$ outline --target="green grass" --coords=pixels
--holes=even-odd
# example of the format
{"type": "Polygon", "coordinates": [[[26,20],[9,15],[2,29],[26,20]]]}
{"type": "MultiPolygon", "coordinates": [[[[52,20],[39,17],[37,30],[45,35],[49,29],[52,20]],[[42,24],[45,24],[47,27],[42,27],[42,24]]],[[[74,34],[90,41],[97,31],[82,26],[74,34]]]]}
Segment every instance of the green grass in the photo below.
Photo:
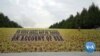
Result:
{"type": "MultiPolygon", "coordinates": [[[[60,42],[56,41],[49,41],[51,42],[45,41],[11,41],[12,36],[15,34],[18,29],[19,29],[23,30],[22,29],[26,30],[24,29],[31,30],[45,30],[43,29],[34,29],[30,28],[32,29],[28,28],[0,28],[0,52],[50,52],[48,51],[52,52],[52,51],[54,52],[67,51],[65,52],[70,51],[84,51],[84,44],[88,41],[93,41],[96,45],[96,51],[100,51],[100,30],[92,29],[81,29],[81,31],[78,31],[78,29],[49,29],[51,30],[58,30],[63,38],[65,40],[63,41],[58,41],[60,42]]],[[[48,29],[44,29],[47,30],[48,30],[48,29]]]]}

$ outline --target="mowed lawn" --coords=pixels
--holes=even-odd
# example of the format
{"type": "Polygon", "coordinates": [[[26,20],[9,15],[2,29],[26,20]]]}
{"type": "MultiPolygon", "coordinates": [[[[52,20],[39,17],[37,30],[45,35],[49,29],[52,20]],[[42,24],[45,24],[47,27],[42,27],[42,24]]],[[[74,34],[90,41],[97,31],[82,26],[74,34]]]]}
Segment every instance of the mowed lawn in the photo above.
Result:
{"type": "Polygon", "coordinates": [[[85,51],[85,50],[84,46],[87,41],[91,41],[95,43],[96,45],[96,51],[100,51],[100,30],[94,29],[81,29],[80,31],[77,29],[40,29],[24,28],[0,28],[0,52],[60,52],[64,51],[62,52],[78,51],[85,51]],[[55,30],[59,31],[60,35],[63,37],[64,41],[11,41],[11,40],[13,36],[16,32],[17,30],[21,29],[19,30],[26,30],[24,29],[29,30],[55,30]]]}

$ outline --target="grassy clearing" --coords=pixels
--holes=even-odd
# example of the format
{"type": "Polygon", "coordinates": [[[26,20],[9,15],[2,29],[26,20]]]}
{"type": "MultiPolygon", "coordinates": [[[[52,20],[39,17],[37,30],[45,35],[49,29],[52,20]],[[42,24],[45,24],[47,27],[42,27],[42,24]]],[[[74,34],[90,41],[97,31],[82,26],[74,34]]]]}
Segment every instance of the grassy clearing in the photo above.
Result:
{"type": "MultiPolygon", "coordinates": [[[[65,40],[63,41],[58,41],[60,42],[56,41],[49,41],[51,42],[45,41],[11,41],[11,39],[15,32],[19,29],[23,30],[23,28],[4,28],[0,28],[0,52],[50,52],[48,51],[52,52],[51,51],[55,52],[66,51],[84,51],[84,44],[88,41],[92,41],[96,43],[96,51],[100,51],[100,30],[90,29],[83,29],[80,31],[79,31],[76,29],[49,29],[51,30],[58,30],[63,38],[65,40]]],[[[37,30],[35,29],[26,29],[28,30],[37,30]]],[[[40,30],[45,30],[43,29],[37,29],[40,30]]],[[[48,29],[44,29],[47,30],[48,30],[48,29]]],[[[25,29],[27,28],[24,28],[25,29]]]]}

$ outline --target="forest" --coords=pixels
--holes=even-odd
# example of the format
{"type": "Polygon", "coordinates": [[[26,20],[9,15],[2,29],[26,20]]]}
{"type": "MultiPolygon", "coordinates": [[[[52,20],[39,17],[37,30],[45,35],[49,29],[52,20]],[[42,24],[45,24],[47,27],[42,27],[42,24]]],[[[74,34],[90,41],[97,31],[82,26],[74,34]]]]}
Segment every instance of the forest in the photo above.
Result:
{"type": "Polygon", "coordinates": [[[0,28],[22,28],[22,26],[18,25],[16,22],[12,21],[6,16],[2,13],[0,13],[0,28]]]}
{"type": "Polygon", "coordinates": [[[79,29],[77,28],[86,29],[91,29],[100,27],[100,10],[98,6],[97,7],[94,3],[90,6],[89,7],[88,9],[84,8],[83,9],[80,14],[78,11],[77,14],[74,16],[72,15],[68,16],[70,17],[65,20],[63,20],[54,24],[49,27],[50,28],[61,28],[74,29],[79,29]]]}

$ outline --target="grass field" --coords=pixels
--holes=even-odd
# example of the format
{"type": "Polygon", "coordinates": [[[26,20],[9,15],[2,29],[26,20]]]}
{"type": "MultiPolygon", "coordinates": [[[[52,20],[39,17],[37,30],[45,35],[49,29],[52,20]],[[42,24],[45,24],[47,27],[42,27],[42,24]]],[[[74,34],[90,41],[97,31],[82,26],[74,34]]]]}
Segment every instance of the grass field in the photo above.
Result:
{"type": "MultiPolygon", "coordinates": [[[[93,41],[96,45],[96,51],[100,51],[100,30],[94,29],[82,29],[79,31],[76,29],[50,29],[49,30],[58,30],[62,37],[63,37],[64,41],[11,41],[12,37],[18,29],[23,30],[23,29],[26,30],[24,29],[29,30],[37,30],[37,29],[28,28],[29,29],[25,28],[0,28],[0,52],[54,52],[67,51],[65,52],[74,51],[84,51],[84,44],[88,41],[93,41]]],[[[38,29],[39,30],[44,30],[42,29],[38,29]]],[[[46,30],[48,30],[48,29],[46,29],[45,30],[46,30]]]]}

